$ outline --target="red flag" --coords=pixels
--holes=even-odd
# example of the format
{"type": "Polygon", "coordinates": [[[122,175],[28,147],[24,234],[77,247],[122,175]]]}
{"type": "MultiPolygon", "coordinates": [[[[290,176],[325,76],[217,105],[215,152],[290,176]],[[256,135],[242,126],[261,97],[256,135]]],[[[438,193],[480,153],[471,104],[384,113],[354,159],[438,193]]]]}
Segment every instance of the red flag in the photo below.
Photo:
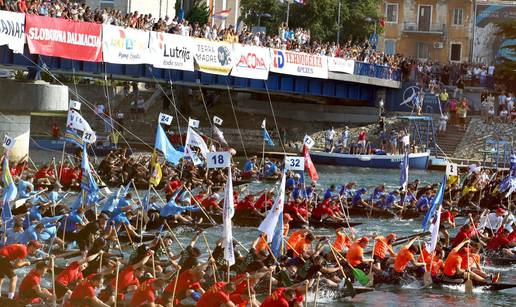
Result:
{"type": "Polygon", "coordinates": [[[307,169],[310,177],[312,181],[316,182],[319,179],[315,166],[312,161],[309,154],[309,151],[306,145],[303,145],[303,155],[305,159],[305,169],[307,169]]]}
{"type": "Polygon", "coordinates": [[[385,21],[384,17],[381,17],[379,21],[379,24],[381,28],[384,28],[385,26],[385,21]]]}

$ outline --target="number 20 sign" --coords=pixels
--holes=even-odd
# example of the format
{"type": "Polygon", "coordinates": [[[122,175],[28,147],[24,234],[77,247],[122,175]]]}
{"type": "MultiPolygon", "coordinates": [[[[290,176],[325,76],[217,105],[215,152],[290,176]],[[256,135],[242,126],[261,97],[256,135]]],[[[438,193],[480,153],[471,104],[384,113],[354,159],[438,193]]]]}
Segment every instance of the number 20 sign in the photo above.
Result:
{"type": "Polygon", "coordinates": [[[304,157],[286,157],[285,164],[285,168],[288,170],[293,170],[304,171],[304,167],[305,161],[304,157]]]}
{"type": "Polygon", "coordinates": [[[208,168],[223,168],[228,167],[230,166],[231,156],[229,152],[212,152],[208,153],[208,168]]]}

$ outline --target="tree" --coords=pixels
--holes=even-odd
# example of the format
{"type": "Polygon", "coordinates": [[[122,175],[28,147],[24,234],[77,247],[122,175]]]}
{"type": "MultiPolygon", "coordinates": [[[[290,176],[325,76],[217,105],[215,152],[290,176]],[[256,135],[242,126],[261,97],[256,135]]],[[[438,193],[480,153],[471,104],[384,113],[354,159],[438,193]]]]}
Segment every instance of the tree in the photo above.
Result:
{"type": "MultiPolygon", "coordinates": [[[[185,17],[189,22],[191,24],[195,24],[193,23],[197,22],[201,25],[208,23],[210,15],[210,12],[208,7],[205,1],[199,0],[195,0],[191,10],[187,13],[185,17]]],[[[176,1],[176,5],[177,7],[177,3],[176,1]]]]}
{"type": "MultiPolygon", "coordinates": [[[[341,4],[340,15],[340,37],[341,43],[351,39],[356,42],[360,42],[374,32],[374,24],[379,22],[379,18],[380,0],[307,0],[305,5],[291,4],[290,7],[289,28],[293,29],[298,28],[304,28],[310,30],[312,40],[323,42],[336,41],[338,28],[338,15],[339,1],[341,4]],[[369,23],[365,21],[367,16],[373,21],[369,23]]],[[[287,9],[286,0],[284,4],[278,0],[241,0],[241,4],[243,20],[248,26],[255,26],[258,22],[258,15],[261,13],[269,13],[272,17],[267,19],[261,18],[261,25],[267,27],[267,31],[269,35],[276,35],[279,26],[286,21],[287,9]]],[[[377,25],[377,32],[382,31],[377,25]]]]}
{"type": "Polygon", "coordinates": [[[495,69],[495,74],[494,76],[497,81],[502,83],[512,92],[516,91],[516,61],[513,60],[516,56],[516,42],[513,40],[516,36],[516,19],[511,19],[509,20],[497,23],[499,30],[498,35],[500,35],[503,39],[499,54],[497,58],[495,69]]]}

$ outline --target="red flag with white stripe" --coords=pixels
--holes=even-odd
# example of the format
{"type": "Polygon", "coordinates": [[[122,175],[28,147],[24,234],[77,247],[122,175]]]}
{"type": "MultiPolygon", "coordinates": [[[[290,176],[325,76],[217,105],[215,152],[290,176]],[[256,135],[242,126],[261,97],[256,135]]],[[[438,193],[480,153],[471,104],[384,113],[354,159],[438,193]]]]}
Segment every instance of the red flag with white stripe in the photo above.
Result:
{"type": "Polygon", "coordinates": [[[303,155],[305,159],[305,169],[307,169],[310,177],[313,182],[319,181],[318,180],[319,178],[314,164],[313,163],[310,157],[309,150],[306,145],[303,145],[303,155]]]}

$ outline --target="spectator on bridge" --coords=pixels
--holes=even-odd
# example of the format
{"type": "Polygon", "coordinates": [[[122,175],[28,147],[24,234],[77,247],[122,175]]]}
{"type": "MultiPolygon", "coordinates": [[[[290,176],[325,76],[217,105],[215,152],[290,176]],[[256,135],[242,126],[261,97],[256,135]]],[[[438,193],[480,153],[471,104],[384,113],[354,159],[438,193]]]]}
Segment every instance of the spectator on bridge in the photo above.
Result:
{"type": "Polygon", "coordinates": [[[334,148],[334,141],[335,131],[333,127],[333,125],[331,128],[325,131],[325,150],[328,152],[332,152],[334,148]]]}

